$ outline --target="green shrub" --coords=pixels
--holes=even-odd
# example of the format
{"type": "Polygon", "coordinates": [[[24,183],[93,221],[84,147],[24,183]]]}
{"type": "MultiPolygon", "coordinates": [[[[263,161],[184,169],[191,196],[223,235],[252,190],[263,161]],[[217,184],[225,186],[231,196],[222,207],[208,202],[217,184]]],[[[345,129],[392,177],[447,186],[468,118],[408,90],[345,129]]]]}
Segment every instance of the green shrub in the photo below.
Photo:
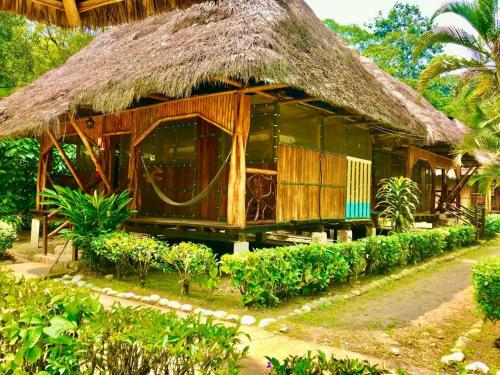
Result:
{"type": "Polygon", "coordinates": [[[448,235],[446,239],[446,250],[452,250],[456,248],[471,246],[475,243],[475,234],[476,228],[472,226],[459,226],[453,227],[448,229],[448,235]]]}
{"type": "Polygon", "coordinates": [[[474,294],[475,300],[478,305],[480,310],[484,315],[487,320],[496,321],[500,320],[500,256],[496,256],[496,257],[483,259],[477,262],[473,267],[473,271],[472,280],[474,288],[474,294]]]}
{"type": "Polygon", "coordinates": [[[362,274],[378,274],[391,272],[394,268],[417,263],[457,247],[474,244],[474,227],[463,226],[449,229],[437,229],[420,232],[397,233],[389,236],[376,236],[349,243],[300,245],[263,249],[250,253],[235,255],[226,255],[222,257],[222,270],[231,276],[231,282],[240,290],[243,305],[260,305],[273,306],[278,304],[282,299],[297,295],[311,294],[325,289],[335,281],[341,281],[347,277],[354,278],[362,274]]]}
{"type": "Polygon", "coordinates": [[[409,178],[401,177],[389,177],[391,178],[382,179],[379,184],[380,187],[376,197],[378,202],[376,209],[382,209],[379,217],[389,220],[393,232],[399,233],[408,231],[414,226],[414,215],[417,209],[419,202],[419,196],[420,192],[416,183],[409,178]]]}
{"type": "Polygon", "coordinates": [[[141,286],[144,286],[146,278],[152,266],[155,265],[167,250],[168,246],[163,243],[150,238],[138,238],[124,232],[115,232],[102,235],[93,240],[91,245],[91,249],[96,255],[101,256],[116,265],[117,277],[119,278],[123,277],[128,269],[134,270],[139,277],[141,286]]]}
{"type": "Polygon", "coordinates": [[[272,306],[278,304],[280,300],[294,295],[314,293],[325,289],[334,281],[339,281],[348,277],[349,265],[337,247],[333,246],[326,246],[317,243],[309,245],[300,245],[259,250],[255,252],[236,255],[225,255],[222,259],[222,270],[231,275],[233,284],[239,289],[243,297],[243,305],[263,305],[272,306]]]}
{"type": "Polygon", "coordinates": [[[367,238],[361,241],[365,242],[365,256],[367,264],[365,272],[375,274],[386,273],[397,266],[402,266],[406,265],[407,257],[405,250],[400,241],[399,236],[395,235],[391,236],[376,236],[367,238]]]}
{"type": "Polygon", "coordinates": [[[370,365],[367,361],[363,361],[355,359],[338,359],[333,356],[329,358],[321,351],[314,355],[310,352],[305,356],[289,356],[282,362],[274,358],[267,357],[271,366],[270,375],[311,375],[334,374],[371,375],[380,375],[388,373],[376,366],[370,365]]]}
{"type": "Polygon", "coordinates": [[[58,211],[71,224],[71,228],[63,229],[60,233],[72,240],[75,245],[81,248],[84,252],[84,259],[91,268],[99,270],[100,260],[91,250],[91,242],[100,235],[117,230],[135,211],[126,208],[131,201],[127,190],[117,195],[106,196],[95,192],[94,195],[89,195],[79,190],[74,190],[56,185],[53,190],[47,189],[40,195],[48,199],[43,203],[53,206],[53,211],[58,211]]]}
{"type": "Polygon", "coordinates": [[[13,225],[3,221],[0,221],[0,258],[4,256],[7,251],[12,248],[13,244],[17,237],[16,230],[13,225]]]}
{"type": "Polygon", "coordinates": [[[197,373],[216,374],[236,374],[239,362],[248,349],[238,350],[240,342],[238,327],[227,327],[199,317],[180,318],[173,312],[166,314],[156,310],[136,308],[123,308],[116,304],[109,310],[104,309],[98,301],[87,289],[55,284],[51,281],[31,280],[19,280],[0,272],[0,373],[5,375],[22,374],[66,374],[70,375],[83,374],[193,374],[197,373]]]}
{"type": "Polygon", "coordinates": [[[486,238],[490,239],[495,237],[496,235],[500,233],[500,216],[498,215],[490,215],[492,216],[488,216],[486,221],[485,228],[485,234],[486,238]]]}
{"type": "Polygon", "coordinates": [[[206,246],[188,242],[184,242],[173,246],[170,250],[163,253],[159,260],[160,264],[164,265],[163,269],[171,269],[175,271],[179,274],[179,282],[181,289],[181,293],[186,295],[189,294],[190,286],[193,278],[202,277],[209,280],[209,286],[213,287],[217,286],[218,274],[218,266],[214,253],[206,246]]]}

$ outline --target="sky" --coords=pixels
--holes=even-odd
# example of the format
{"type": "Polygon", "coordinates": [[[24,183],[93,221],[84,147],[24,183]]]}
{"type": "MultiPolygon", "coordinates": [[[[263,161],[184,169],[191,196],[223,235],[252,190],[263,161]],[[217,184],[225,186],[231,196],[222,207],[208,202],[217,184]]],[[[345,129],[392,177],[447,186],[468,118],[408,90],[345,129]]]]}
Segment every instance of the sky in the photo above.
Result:
{"type": "MultiPolygon", "coordinates": [[[[375,18],[380,10],[385,16],[393,6],[396,0],[305,0],[314,11],[320,19],[331,18],[337,22],[343,24],[355,24],[362,25],[371,21],[375,18]]],[[[430,17],[440,6],[448,0],[399,0],[404,3],[414,4],[419,6],[423,15],[430,17]]],[[[441,15],[436,19],[437,25],[453,25],[458,26],[470,31],[470,28],[465,21],[459,17],[452,15],[441,15]]],[[[468,56],[467,50],[457,46],[449,45],[445,47],[445,53],[461,56],[468,56]]]]}

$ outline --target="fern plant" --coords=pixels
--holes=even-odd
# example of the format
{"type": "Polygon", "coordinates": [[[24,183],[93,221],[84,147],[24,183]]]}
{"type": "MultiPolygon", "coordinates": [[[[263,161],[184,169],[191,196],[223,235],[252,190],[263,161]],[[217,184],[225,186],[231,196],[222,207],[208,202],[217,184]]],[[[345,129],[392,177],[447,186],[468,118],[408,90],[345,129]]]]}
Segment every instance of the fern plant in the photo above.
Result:
{"type": "Polygon", "coordinates": [[[408,231],[414,226],[414,215],[419,202],[419,196],[420,192],[416,183],[409,178],[401,177],[393,177],[381,180],[379,184],[380,188],[377,194],[377,199],[378,203],[376,209],[382,209],[380,217],[390,220],[392,231],[399,233],[408,231]]]}
{"type": "Polygon", "coordinates": [[[47,189],[42,192],[41,196],[46,198],[43,204],[52,206],[52,211],[58,211],[72,226],[61,231],[61,234],[72,240],[74,244],[86,251],[90,251],[92,240],[102,234],[114,231],[120,227],[135,211],[127,208],[131,200],[127,191],[107,197],[96,192],[92,195],[88,195],[81,191],[55,185],[53,190],[47,189]]]}

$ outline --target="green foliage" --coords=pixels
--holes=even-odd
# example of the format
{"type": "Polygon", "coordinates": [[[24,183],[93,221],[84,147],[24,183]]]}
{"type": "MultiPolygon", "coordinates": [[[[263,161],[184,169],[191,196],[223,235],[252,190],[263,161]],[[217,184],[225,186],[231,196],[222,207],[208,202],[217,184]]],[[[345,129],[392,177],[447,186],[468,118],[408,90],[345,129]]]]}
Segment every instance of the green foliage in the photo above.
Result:
{"type": "Polygon", "coordinates": [[[348,263],[343,257],[338,248],[331,246],[324,246],[316,243],[309,245],[300,245],[259,250],[255,252],[237,255],[223,255],[221,268],[224,272],[231,275],[233,284],[238,287],[243,297],[243,305],[263,305],[270,306],[277,305],[281,299],[300,294],[309,294],[323,290],[335,281],[339,281],[347,277],[349,269],[348,263]]]}
{"type": "Polygon", "coordinates": [[[366,269],[366,273],[373,274],[387,273],[396,267],[406,265],[407,261],[407,255],[405,251],[405,247],[401,244],[399,236],[376,236],[372,237],[369,237],[363,240],[365,247],[365,256],[367,264],[366,269]]]}
{"type": "Polygon", "coordinates": [[[224,255],[221,264],[222,271],[231,276],[231,282],[240,290],[243,305],[258,305],[275,306],[283,299],[291,296],[311,294],[324,290],[333,283],[364,274],[373,274],[388,273],[407,264],[414,264],[453,249],[471,245],[475,240],[475,227],[463,226],[448,229],[437,229],[420,232],[398,233],[387,236],[376,236],[363,239],[352,243],[299,245],[264,249],[255,252],[235,255],[224,255]]]}
{"type": "Polygon", "coordinates": [[[417,184],[410,179],[403,177],[391,177],[380,181],[379,185],[380,187],[376,197],[378,202],[376,209],[382,209],[380,217],[389,220],[393,231],[398,233],[408,231],[413,227],[414,221],[414,214],[419,201],[419,190],[417,184]]]}
{"type": "Polygon", "coordinates": [[[30,215],[30,210],[34,208],[36,195],[36,183],[39,152],[39,143],[36,139],[22,138],[13,139],[7,138],[0,140],[0,218],[13,215],[18,216],[22,219],[24,226],[28,226],[30,215]]]}
{"type": "Polygon", "coordinates": [[[55,185],[54,190],[46,189],[41,195],[47,199],[43,203],[53,206],[52,211],[59,211],[71,225],[71,229],[65,229],[60,233],[72,240],[75,245],[83,249],[85,258],[90,267],[95,267],[99,264],[98,259],[95,259],[91,250],[91,241],[102,234],[114,231],[120,227],[135,211],[127,209],[127,205],[132,201],[129,197],[128,191],[124,191],[120,194],[107,197],[96,192],[92,195],[85,194],[81,191],[55,185]]]}
{"type": "Polygon", "coordinates": [[[87,290],[66,285],[58,285],[51,281],[31,280],[19,280],[0,272],[0,370],[1,374],[46,374],[89,375],[97,373],[124,374],[193,374],[197,373],[206,374],[218,373],[233,374],[238,373],[238,364],[248,349],[236,349],[240,343],[238,327],[227,327],[199,317],[180,318],[174,312],[167,314],[151,309],[123,308],[116,304],[109,310],[104,309],[95,297],[87,290]]]}
{"type": "Polygon", "coordinates": [[[355,359],[338,359],[332,356],[328,359],[324,352],[319,351],[315,356],[310,352],[305,356],[289,356],[281,362],[278,359],[266,357],[271,365],[270,375],[310,375],[333,374],[368,375],[380,375],[388,373],[376,366],[370,365],[367,361],[363,361],[355,359]]]}
{"type": "Polygon", "coordinates": [[[432,46],[426,49],[416,63],[412,63],[412,54],[420,40],[421,36],[430,31],[433,26],[433,21],[422,15],[418,6],[396,2],[394,6],[385,17],[380,12],[375,20],[364,28],[354,25],[341,25],[330,19],[325,20],[325,25],[334,31],[346,42],[365,56],[369,57],[381,68],[390,74],[404,80],[417,79],[420,73],[431,58],[443,51],[440,46],[432,46]]]}
{"type": "Polygon", "coordinates": [[[473,267],[473,271],[472,280],[474,288],[474,298],[479,307],[480,311],[484,314],[485,319],[495,322],[500,320],[500,256],[484,259],[477,262],[473,267]]]}
{"type": "Polygon", "coordinates": [[[12,248],[13,244],[17,237],[17,235],[15,227],[9,223],[0,220],[0,258],[2,258],[8,250],[12,248]]]}
{"type": "Polygon", "coordinates": [[[186,295],[189,294],[190,286],[193,279],[199,277],[204,278],[210,290],[217,287],[219,275],[217,262],[214,254],[207,246],[188,242],[184,242],[179,244],[172,246],[170,250],[163,252],[159,260],[165,270],[165,266],[175,271],[179,274],[179,282],[181,289],[181,293],[186,295]]]}
{"type": "Polygon", "coordinates": [[[498,215],[492,215],[487,217],[486,221],[485,230],[485,234],[486,238],[490,239],[495,237],[496,235],[500,233],[500,216],[498,215]]]}
{"type": "Polygon", "coordinates": [[[92,252],[101,257],[116,265],[117,277],[119,279],[123,277],[127,272],[127,270],[134,270],[139,277],[141,285],[144,286],[146,278],[152,266],[158,264],[158,260],[163,258],[164,254],[168,249],[168,245],[151,238],[138,238],[124,232],[114,232],[101,235],[92,241],[91,246],[92,252]]]}
{"type": "Polygon", "coordinates": [[[45,72],[62,64],[72,55],[92,40],[94,33],[88,30],[78,28],[72,29],[63,29],[42,24],[32,23],[21,17],[8,13],[0,12],[0,96],[6,95],[32,81],[45,72]]]}

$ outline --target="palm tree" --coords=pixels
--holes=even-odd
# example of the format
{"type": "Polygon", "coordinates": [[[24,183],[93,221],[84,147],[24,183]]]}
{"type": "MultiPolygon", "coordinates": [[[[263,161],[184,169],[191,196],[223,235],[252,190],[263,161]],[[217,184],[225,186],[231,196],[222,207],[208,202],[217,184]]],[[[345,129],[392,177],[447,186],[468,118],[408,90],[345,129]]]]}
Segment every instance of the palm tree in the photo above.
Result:
{"type": "Polygon", "coordinates": [[[458,27],[452,26],[437,27],[423,36],[414,53],[415,60],[427,48],[436,44],[454,44],[468,48],[473,54],[473,58],[460,58],[446,55],[433,59],[421,74],[418,85],[419,91],[423,92],[426,87],[431,80],[441,74],[461,69],[466,71],[463,81],[473,98],[484,97],[498,94],[500,83],[500,23],[498,16],[498,0],[455,0],[445,4],[433,14],[432,20],[445,13],[455,14],[465,19],[477,33],[472,34],[458,27]]]}

